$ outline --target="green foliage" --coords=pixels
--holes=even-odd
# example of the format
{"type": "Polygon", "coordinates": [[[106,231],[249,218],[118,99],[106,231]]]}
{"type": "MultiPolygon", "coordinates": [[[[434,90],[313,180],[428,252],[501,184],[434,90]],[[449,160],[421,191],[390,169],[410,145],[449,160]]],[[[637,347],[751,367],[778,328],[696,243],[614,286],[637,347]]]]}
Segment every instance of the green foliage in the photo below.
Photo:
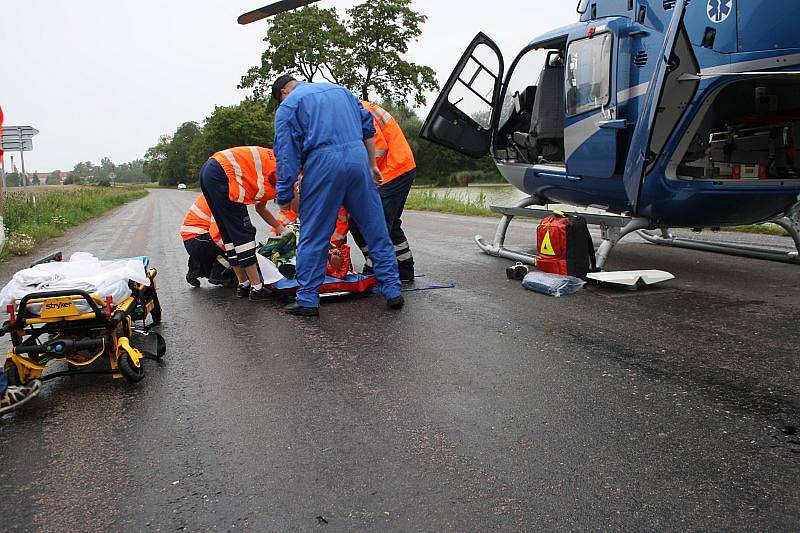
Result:
{"type": "Polygon", "coordinates": [[[350,52],[343,57],[342,84],[358,92],[363,100],[369,100],[371,93],[382,99],[400,102],[411,100],[417,105],[425,105],[424,91],[438,89],[435,72],[429,67],[416,64],[403,59],[409,48],[409,43],[416,41],[422,33],[421,26],[426,20],[425,16],[416,12],[410,6],[412,0],[368,0],[348,9],[350,37],[350,52]]]}
{"type": "Polygon", "coordinates": [[[1,257],[12,255],[25,255],[31,251],[35,245],[49,238],[62,235],[66,228],[85,222],[112,208],[145,196],[148,192],[142,188],[111,188],[88,187],[79,189],[57,190],[50,190],[25,197],[22,192],[5,194],[4,219],[9,235],[6,246],[1,257]]]}
{"type": "MultiPolygon", "coordinates": [[[[271,146],[274,138],[274,110],[263,103],[252,99],[247,99],[235,106],[216,107],[213,113],[205,121],[201,136],[197,138],[192,147],[190,160],[192,168],[199,169],[206,160],[217,151],[237,146],[271,146]]],[[[189,182],[196,181],[192,178],[189,182]]]]}
{"type": "Polygon", "coordinates": [[[335,9],[322,9],[313,6],[278,15],[270,25],[264,40],[267,45],[260,64],[248,70],[241,80],[240,87],[253,89],[254,98],[263,100],[269,96],[272,82],[280,74],[291,72],[308,81],[326,80],[344,85],[367,100],[374,94],[380,99],[400,101],[413,101],[417,106],[425,103],[424,91],[437,89],[435,73],[430,67],[419,65],[404,59],[410,43],[417,40],[421,34],[421,26],[427,18],[411,9],[411,0],[370,0],[347,10],[348,18],[342,21],[335,9]]]}
{"type": "Polygon", "coordinates": [[[46,179],[45,185],[61,185],[60,171],[55,171],[51,172],[46,179]]]}
{"type": "Polygon", "coordinates": [[[201,135],[201,130],[196,122],[185,122],[176,131],[169,144],[159,180],[159,185],[169,187],[195,180],[199,172],[200,167],[190,158],[193,145],[201,135]]]}
{"type": "Polygon", "coordinates": [[[482,194],[476,199],[463,198],[448,192],[443,195],[438,195],[431,191],[419,190],[412,190],[406,203],[406,208],[412,210],[431,211],[473,216],[498,216],[486,206],[486,197],[482,194]]]}
{"type": "Polygon", "coordinates": [[[261,64],[253,67],[242,77],[240,88],[252,88],[254,97],[263,100],[269,98],[272,83],[278,76],[287,72],[291,72],[300,76],[307,81],[313,81],[319,77],[329,81],[336,82],[343,68],[342,58],[346,55],[349,42],[348,32],[339,19],[335,9],[321,9],[315,6],[279,14],[271,22],[264,41],[267,45],[261,59],[261,64]]]}
{"type": "Polygon", "coordinates": [[[150,177],[145,173],[144,169],[145,161],[142,159],[137,159],[128,163],[124,163],[117,166],[115,172],[116,174],[115,183],[146,183],[150,181],[150,177]]]}

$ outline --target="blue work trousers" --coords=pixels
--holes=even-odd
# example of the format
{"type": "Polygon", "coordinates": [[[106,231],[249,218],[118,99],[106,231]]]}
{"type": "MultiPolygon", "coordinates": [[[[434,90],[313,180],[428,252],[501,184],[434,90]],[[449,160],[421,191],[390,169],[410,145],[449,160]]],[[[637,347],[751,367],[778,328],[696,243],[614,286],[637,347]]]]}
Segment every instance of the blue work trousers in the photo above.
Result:
{"type": "Polygon", "coordinates": [[[319,307],[319,289],[324,281],[330,238],[335,228],[339,207],[343,205],[358,225],[369,248],[378,282],[377,288],[387,300],[399,296],[402,288],[398,273],[396,257],[387,229],[383,213],[383,207],[369,167],[367,153],[362,141],[320,148],[310,153],[304,165],[301,185],[300,218],[302,222],[297,255],[297,280],[300,286],[297,295],[297,304],[303,307],[319,307]]]}
{"type": "MultiPolygon", "coordinates": [[[[414,278],[414,261],[408,240],[402,228],[402,214],[409,194],[418,172],[414,169],[383,185],[379,190],[380,197],[382,202],[384,216],[397,259],[401,279],[405,276],[414,278]]],[[[365,271],[369,271],[373,266],[368,246],[358,227],[354,223],[350,229],[354,240],[363,253],[365,260],[365,271]]]]}
{"type": "Polygon", "coordinates": [[[7,378],[4,371],[2,367],[0,367],[0,396],[4,394],[6,391],[8,387],[8,383],[7,378]]]}
{"type": "Polygon", "coordinates": [[[229,181],[225,172],[216,160],[210,158],[203,166],[200,173],[200,186],[219,228],[224,245],[227,259],[232,266],[247,267],[256,264],[256,230],[251,222],[246,205],[232,201],[229,196],[229,181]]]}

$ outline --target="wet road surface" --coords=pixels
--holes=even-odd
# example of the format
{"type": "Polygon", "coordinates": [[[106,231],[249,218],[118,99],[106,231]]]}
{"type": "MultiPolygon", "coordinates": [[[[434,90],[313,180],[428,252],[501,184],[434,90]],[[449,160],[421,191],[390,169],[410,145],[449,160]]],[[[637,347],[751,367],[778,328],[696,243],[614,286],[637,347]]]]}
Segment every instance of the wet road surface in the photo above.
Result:
{"type": "MultiPolygon", "coordinates": [[[[185,252],[175,232],[195,195],[189,192],[155,191],[150,196],[51,242],[44,249],[85,250],[104,257],[147,254],[157,268],[168,353],[162,364],[146,361],[147,376],[136,386],[99,376],[82,376],[47,382],[40,397],[18,413],[0,419],[1,528],[6,531],[213,530],[287,531],[685,530],[796,530],[800,515],[800,395],[797,314],[800,301],[800,269],[796,266],[654,247],[632,240],[617,247],[607,268],[664,268],[678,277],[659,289],[636,292],[592,288],[560,300],[536,295],[505,279],[506,261],[481,255],[471,239],[475,232],[493,236],[495,220],[416,213],[404,217],[421,277],[416,286],[454,282],[456,289],[408,293],[406,310],[392,314],[377,297],[326,304],[319,320],[284,316],[277,301],[259,304],[236,300],[230,290],[185,285],[185,252]]],[[[513,224],[510,245],[531,243],[533,222],[513,224]]],[[[29,260],[17,259],[0,267],[3,283],[29,260]]]]}

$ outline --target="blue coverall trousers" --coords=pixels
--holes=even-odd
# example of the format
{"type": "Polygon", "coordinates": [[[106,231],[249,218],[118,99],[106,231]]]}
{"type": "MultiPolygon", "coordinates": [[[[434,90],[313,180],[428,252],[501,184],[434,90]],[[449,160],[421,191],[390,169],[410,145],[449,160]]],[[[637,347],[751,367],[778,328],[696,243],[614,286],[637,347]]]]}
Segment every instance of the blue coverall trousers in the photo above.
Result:
{"type": "Polygon", "coordinates": [[[334,230],[340,205],[344,206],[356,222],[368,246],[378,282],[378,289],[387,300],[399,296],[402,288],[398,273],[396,257],[387,229],[382,204],[369,167],[367,153],[362,141],[320,148],[310,153],[303,167],[303,177],[301,184],[300,219],[302,223],[297,255],[297,280],[300,286],[297,295],[297,303],[302,307],[319,307],[319,288],[324,282],[330,237],[334,230]]]}
{"type": "Polygon", "coordinates": [[[1,367],[0,370],[0,395],[4,394],[6,391],[8,387],[7,377],[6,376],[4,371],[1,367]]]}

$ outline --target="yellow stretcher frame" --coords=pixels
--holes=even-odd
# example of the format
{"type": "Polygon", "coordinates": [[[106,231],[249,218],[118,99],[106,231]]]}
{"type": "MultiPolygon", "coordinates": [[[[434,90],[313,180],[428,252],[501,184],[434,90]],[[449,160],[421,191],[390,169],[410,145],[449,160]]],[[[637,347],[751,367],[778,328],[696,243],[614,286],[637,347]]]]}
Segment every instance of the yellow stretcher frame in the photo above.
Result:
{"type": "MultiPolygon", "coordinates": [[[[114,379],[124,379],[134,382],[140,381],[144,375],[142,360],[146,356],[130,344],[134,320],[145,321],[150,315],[153,327],[161,321],[161,311],[155,279],[158,270],[149,267],[146,272],[151,285],[131,284],[132,295],[119,304],[113,305],[83,291],[58,291],[32,294],[22,299],[17,307],[9,306],[10,319],[0,329],[0,334],[10,333],[13,347],[8,353],[4,366],[10,385],[23,384],[33,379],[40,379],[47,368],[59,361],[66,361],[74,368],[84,368],[107,356],[110,371],[90,373],[110,373],[114,379]],[[91,312],[79,312],[77,303],[87,304],[91,312]],[[31,306],[41,306],[38,315],[31,312],[31,306]],[[50,339],[43,343],[39,338],[46,335],[50,339]]],[[[154,358],[163,356],[162,342],[154,358]]],[[[44,378],[57,377],[64,373],[57,373],[44,378]]]]}

